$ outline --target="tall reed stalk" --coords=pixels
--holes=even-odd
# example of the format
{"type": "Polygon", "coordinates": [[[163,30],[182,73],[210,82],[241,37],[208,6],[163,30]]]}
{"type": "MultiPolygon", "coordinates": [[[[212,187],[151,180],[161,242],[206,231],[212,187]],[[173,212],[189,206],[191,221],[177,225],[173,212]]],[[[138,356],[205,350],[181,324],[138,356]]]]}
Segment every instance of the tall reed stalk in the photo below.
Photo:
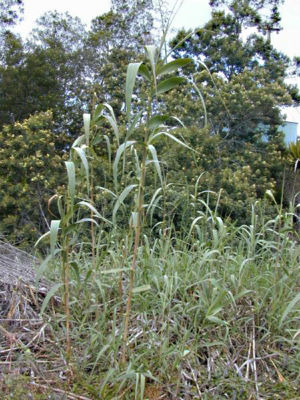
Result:
{"type": "MultiPolygon", "coordinates": [[[[139,184],[138,193],[137,207],[135,212],[137,216],[135,227],[135,235],[133,251],[133,256],[130,271],[129,284],[127,302],[125,314],[124,330],[123,335],[123,339],[122,362],[125,363],[126,361],[126,349],[128,337],[129,321],[134,284],[134,275],[137,263],[138,252],[140,241],[141,232],[142,226],[143,213],[144,197],[145,186],[146,168],[146,159],[147,155],[146,148],[146,142],[145,144],[142,157],[141,168],[141,175],[139,184]]],[[[145,143],[147,139],[147,134],[145,132],[145,143]]]]}
{"type": "Polygon", "coordinates": [[[153,142],[163,136],[167,137],[183,146],[189,147],[182,142],[170,133],[170,129],[165,123],[172,117],[156,113],[154,105],[155,99],[160,95],[176,87],[186,79],[172,74],[192,61],[188,59],[177,60],[167,63],[166,60],[161,60],[159,52],[154,46],[146,46],[146,61],[143,63],[130,63],[127,70],[126,85],[126,105],[128,124],[129,128],[124,142],[121,146],[126,150],[128,143],[135,147],[137,152],[141,147],[141,160],[139,166],[138,185],[132,185],[127,187],[122,193],[136,189],[137,193],[136,207],[133,213],[134,241],[131,266],[130,265],[129,281],[123,335],[122,362],[125,363],[128,355],[128,345],[129,325],[132,300],[134,292],[134,286],[135,272],[138,260],[138,251],[140,246],[145,204],[144,198],[147,167],[150,163],[153,163],[163,189],[164,185],[163,179],[159,161],[157,157],[157,152],[153,142]],[[141,75],[145,79],[148,86],[147,104],[144,112],[139,112],[132,120],[131,115],[131,100],[134,86],[136,81],[137,75],[141,75]],[[129,141],[130,136],[137,130],[144,133],[140,143],[137,140],[129,141]],[[158,79],[166,74],[171,75],[166,79],[158,79]]]}

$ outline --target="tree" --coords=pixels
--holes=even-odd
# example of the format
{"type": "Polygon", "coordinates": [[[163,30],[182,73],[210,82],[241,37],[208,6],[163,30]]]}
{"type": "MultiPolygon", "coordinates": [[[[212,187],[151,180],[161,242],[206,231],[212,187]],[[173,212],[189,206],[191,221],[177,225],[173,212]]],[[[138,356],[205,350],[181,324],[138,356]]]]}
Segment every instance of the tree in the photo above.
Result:
{"type": "Polygon", "coordinates": [[[23,0],[0,0],[0,59],[3,64],[3,56],[6,52],[5,47],[10,38],[12,34],[9,28],[14,25],[21,20],[22,15],[23,11],[23,0]]]}
{"type": "Polygon", "coordinates": [[[12,34],[6,35],[4,60],[0,68],[0,126],[4,124],[22,120],[37,111],[53,110],[54,117],[58,129],[68,130],[71,135],[79,126],[75,122],[82,113],[81,111],[85,99],[83,94],[85,90],[84,75],[83,42],[85,35],[85,29],[78,18],[74,18],[67,14],[60,14],[56,12],[49,12],[39,19],[28,43],[23,45],[21,39],[12,34]]]}
{"type": "MultiPolygon", "coordinates": [[[[204,201],[208,201],[208,205],[213,211],[218,204],[218,215],[229,218],[237,224],[250,223],[251,207],[258,199],[264,199],[266,190],[270,190],[275,194],[279,194],[276,200],[280,201],[281,182],[284,172],[286,150],[283,145],[281,134],[274,136],[271,141],[258,143],[240,142],[239,146],[232,146],[218,134],[210,135],[207,128],[191,127],[180,132],[195,151],[194,157],[188,157],[185,151],[176,145],[171,149],[167,146],[163,149],[161,158],[168,165],[167,176],[168,182],[174,182],[165,201],[177,229],[189,229],[189,224],[193,216],[193,209],[190,198],[186,198],[187,187],[190,193],[194,194],[196,180],[201,177],[198,186],[198,198],[204,201]]],[[[265,211],[271,215],[276,211],[269,204],[265,211]]]]}
{"type": "Polygon", "coordinates": [[[24,109],[27,105],[23,97],[23,93],[21,75],[21,69],[22,71],[25,56],[23,44],[21,38],[8,31],[5,36],[2,48],[3,48],[0,67],[0,128],[6,123],[13,123],[20,116],[24,116],[24,109]]]}
{"type": "MultiPolygon", "coordinates": [[[[182,42],[187,33],[181,30],[171,43],[171,46],[178,46],[176,50],[176,57],[192,57],[195,61],[194,67],[191,71],[194,80],[200,84],[206,105],[209,121],[211,125],[212,133],[218,133],[222,136],[239,140],[256,140],[260,133],[273,134],[281,123],[280,114],[278,106],[291,104],[292,100],[295,96],[294,90],[284,83],[289,63],[289,59],[273,47],[268,39],[264,38],[260,33],[263,21],[259,12],[264,5],[272,4],[274,8],[278,6],[279,1],[214,1],[210,1],[213,8],[212,18],[203,28],[199,28],[196,33],[182,42]],[[256,27],[257,31],[244,40],[242,34],[245,28],[250,26],[256,27]],[[228,5],[229,12],[218,9],[222,5],[228,5]]],[[[271,16],[276,12],[272,9],[271,16]]],[[[275,21],[274,15],[271,19],[275,21]]]]}
{"type": "Polygon", "coordinates": [[[151,34],[153,27],[153,19],[152,15],[153,7],[151,0],[126,1],[113,0],[111,10],[107,13],[97,17],[92,21],[91,28],[86,43],[86,58],[88,65],[88,78],[91,83],[89,91],[91,95],[95,92],[100,102],[105,101],[110,103],[114,109],[115,113],[119,116],[123,103],[123,90],[125,83],[126,67],[131,59],[136,59],[138,54],[142,53],[144,45],[148,43],[151,39],[151,34]]]}
{"type": "Polygon", "coordinates": [[[42,16],[33,30],[29,41],[25,45],[18,36],[11,33],[5,35],[3,43],[2,61],[0,67],[0,128],[4,124],[20,121],[37,111],[53,110],[54,118],[58,129],[67,130],[71,136],[81,127],[81,119],[82,109],[86,109],[92,101],[95,91],[101,101],[108,101],[113,97],[116,113],[120,112],[122,105],[120,90],[124,86],[126,65],[135,52],[142,47],[152,28],[151,0],[130,1],[125,3],[115,0],[109,13],[94,19],[91,30],[88,35],[79,19],[71,17],[68,13],[49,12],[42,16]]]}
{"type": "Polygon", "coordinates": [[[112,0],[112,12],[120,18],[119,35],[115,35],[115,40],[117,39],[122,46],[119,47],[132,48],[139,52],[151,38],[154,20],[153,15],[153,0],[130,0],[125,2],[121,0],[112,0]]]}
{"type": "MultiPolygon", "coordinates": [[[[67,13],[59,13],[55,11],[44,14],[37,22],[37,24],[33,31],[28,45],[31,51],[28,61],[28,67],[31,68],[30,63],[34,65],[37,75],[41,78],[38,83],[42,84],[42,80],[50,76],[46,90],[49,104],[45,105],[46,109],[52,109],[54,118],[63,129],[67,129],[71,134],[81,126],[81,121],[82,109],[85,105],[85,71],[84,48],[84,41],[87,33],[79,18],[73,17],[67,13]],[[78,114],[80,117],[80,123],[78,119],[78,114]]],[[[44,112],[45,108],[40,109],[44,112]]]]}
{"type": "Polygon", "coordinates": [[[239,21],[239,24],[245,27],[253,27],[258,28],[259,31],[267,35],[269,40],[271,32],[281,30],[280,23],[281,18],[279,11],[279,5],[285,1],[283,0],[210,0],[209,4],[214,10],[221,8],[229,10],[235,19],[239,21]]]}
{"type": "Polygon", "coordinates": [[[0,132],[0,201],[1,205],[0,212],[0,232],[12,242],[21,243],[25,247],[32,244],[43,233],[48,229],[48,222],[47,201],[61,183],[64,170],[62,160],[66,159],[64,148],[64,143],[66,139],[64,135],[57,136],[54,131],[52,113],[46,112],[32,116],[21,123],[17,122],[12,125],[6,125],[0,132]]]}
{"type": "Polygon", "coordinates": [[[0,0],[0,30],[1,34],[9,27],[17,23],[21,18],[23,11],[23,0],[0,0]]]}
{"type": "Polygon", "coordinates": [[[6,35],[11,34],[9,28],[14,25],[21,20],[23,12],[23,0],[0,0],[0,45],[1,55],[4,51],[4,47],[6,39],[6,35]]]}
{"type": "MultiPolygon", "coordinates": [[[[261,7],[268,4],[274,6],[280,2],[250,1],[216,1],[210,3],[213,7],[212,19],[202,28],[193,33],[181,30],[170,43],[170,47],[175,47],[175,58],[191,57],[194,62],[190,64],[190,80],[195,84],[194,91],[189,92],[182,86],[169,93],[168,102],[169,108],[161,102],[160,106],[167,114],[170,110],[182,120],[186,127],[182,134],[197,152],[193,162],[189,162],[183,152],[169,153],[166,147],[165,160],[170,167],[168,171],[169,181],[180,181],[180,175],[185,178],[190,189],[200,173],[204,173],[200,182],[201,190],[212,190],[216,192],[222,189],[219,212],[224,216],[229,216],[240,223],[246,222],[250,204],[259,198],[263,198],[267,188],[280,193],[285,150],[280,132],[281,119],[280,106],[288,105],[297,100],[295,89],[285,83],[289,64],[289,59],[274,48],[262,29],[265,19],[260,16],[261,7]],[[246,27],[256,28],[247,39],[244,35],[246,27]],[[267,135],[270,142],[264,142],[267,135]]],[[[279,20],[271,8],[274,18],[274,27],[279,20]]],[[[216,205],[218,199],[211,196],[212,206],[216,205]]],[[[176,196],[180,196],[179,189],[176,196]]]]}

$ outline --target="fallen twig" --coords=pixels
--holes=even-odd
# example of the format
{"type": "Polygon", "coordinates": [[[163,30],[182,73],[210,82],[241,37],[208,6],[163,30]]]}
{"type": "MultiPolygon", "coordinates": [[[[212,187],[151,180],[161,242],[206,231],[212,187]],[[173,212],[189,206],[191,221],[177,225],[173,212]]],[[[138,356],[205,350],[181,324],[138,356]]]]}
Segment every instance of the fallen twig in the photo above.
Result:
{"type": "Polygon", "coordinates": [[[70,400],[91,400],[90,398],[72,393],[61,389],[49,387],[50,386],[34,383],[36,382],[31,382],[28,384],[43,389],[44,389],[48,391],[48,393],[50,389],[52,392],[59,393],[66,395],[70,400]]]}

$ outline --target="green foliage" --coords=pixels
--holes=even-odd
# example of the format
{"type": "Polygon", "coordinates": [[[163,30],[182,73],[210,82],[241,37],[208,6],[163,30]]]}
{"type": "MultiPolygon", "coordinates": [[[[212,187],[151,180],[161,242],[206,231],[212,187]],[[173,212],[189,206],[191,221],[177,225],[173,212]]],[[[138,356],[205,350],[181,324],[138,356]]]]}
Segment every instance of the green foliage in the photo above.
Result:
{"type": "Polygon", "coordinates": [[[0,35],[2,35],[4,30],[10,26],[11,26],[17,23],[17,22],[20,18],[23,12],[23,0],[1,0],[0,3],[0,35]]]}
{"type": "Polygon", "coordinates": [[[150,33],[153,27],[153,22],[151,1],[124,2],[114,1],[110,12],[97,17],[92,22],[91,27],[86,42],[85,60],[88,66],[87,72],[92,81],[88,86],[88,91],[93,94],[97,94],[97,98],[100,103],[107,102],[112,106],[117,117],[122,116],[121,109],[123,104],[124,96],[123,89],[125,85],[126,75],[126,68],[130,60],[140,57],[139,55],[150,36],[150,33]]]}
{"type": "MultiPolygon", "coordinates": [[[[166,172],[168,182],[174,182],[171,196],[167,196],[168,214],[172,215],[176,227],[183,229],[188,223],[193,214],[193,210],[189,205],[189,201],[186,197],[187,190],[193,194],[193,187],[199,176],[201,176],[198,186],[199,193],[214,192],[209,194],[203,195],[205,199],[209,197],[209,204],[214,209],[218,203],[218,213],[224,217],[229,217],[238,224],[249,223],[251,205],[258,199],[264,199],[266,190],[270,190],[280,195],[281,191],[280,185],[282,181],[286,162],[284,157],[285,151],[280,139],[266,143],[246,143],[240,142],[238,146],[217,135],[210,136],[207,129],[190,128],[182,130],[182,134],[195,151],[194,157],[190,157],[179,145],[171,149],[166,146],[162,152],[161,160],[168,166],[166,172]]],[[[266,211],[270,214],[275,211],[269,204],[266,211]]]]}
{"type": "MultiPolygon", "coordinates": [[[[256,141],[259,135],[263,133],[270,136],[274,134],[281,123],[279,111],[279,106],[291,104],[296,97],[293,88],[285,84],[284,80],[289,64],[289,59],[274,48],[268,39],[261,35],[264,24],[261,9],[266,2],[232,1],[225,2],[228,7],[221,7],[224,2],[212,1],[213,11],[211,20],[204,27],[199,29],[182,42],[187,33],[181,30],[171,42],[171,46],[177,46],[175,50],[176,57],[191,57],[194,61],[194,67],[189,69],[194,81],[200,85],[202,94],[206,105],[211,132],[232,139],[247,141],[256,141]],[[255,27],[255,30],[245,41],[242,36],[244,29],[249,26],[255,27]]],[[[176,97],[176,101],[183,106],[182,109],[188,119],[192,114],[193,104],[193,96],[188,96],[185,92],[180,99],[176,97]]],[[[274,7],[278,6],[278,1],[273,1],[274,7]]]]}
{"type": "Polygon", "coordinates": [[[3,60],[0,66],[0,126],[22,120],[35,112],[53,110],[55,123],[60,129],[67,130],[72,133],[78,125],[76,118],[84,100],[82,91],[85,87],[83,80],[83,72],[84,68],[83,59],[83,42],[85,34],[85,30],[79,19],[55,12],[46,14],[38,20],[30,41],[25,45],[17,35],[9,34],[5,36],[3,60]],[[70,124],[70,119],[76,122],[75,126],[70,124]],[[66,117],[67,112],[69,116],[69,122],[66,117]]]}
{"type": "MultiPolygon", "coordinates": [[[[128,338],[131,348],[130,364],[121,366],[119,354],[121,343],[120,333],[123,325],[123,307],[124,295],[119,286],[120,272],[123,285],[127,280],[132,257],[131,253],[132,243],[128,230],[118,233],[113,232],[102,235],[98,269],[94,270],[90,259],[82,252],[73,253],[73,263],[78,267],[71,270],[70,291],[73,350],[72,363],[76,386],[72,389],[95,400],[102,397],[112,399],[124,392],[124,398],[130,400],[137,396],[145,389],[145,395],[150,397],[151,389],[159,388],[161,393],[178,398],[188,399],[200,396],[209,399],[221,399],[226,396],[249,399],[258,386],[259,396],[275,398],[296,399],[299,385],[299,254],[297,243],[294,239],[290,214],[278,215],[271,219],[265,219],[258,206],[252,209],[250,225],[237,226],[225,221],[207,204],[206,214],[202,212],[200,202],[196,202],[195,213],[201,218],[194,225],[190,236],[175,235],[173,231],[163,232],[158,236],[144,235],[135,281],[137,287],[150,286],[147,291],[133,293],[131,327],[128,338]],[[257,376],[253,367],[246,368],[248,364],[256,366],[257,376]],[[142,383],[142,376],[146,377],[144,389],[142,383]],[[283,231],[277,231],[280,223],[283,231]]],[[[61,314],[51,315],[51,324],[58,346],[49,350],[48,357],[59,356],[66,336],[61,326],[61,314]]]]}
{"type": "Polygon", "coordinates": [[[279,24],[281,19],[279,12],[279,5],[285,1],[283,0],[210,0],[209,4],[215,9],[227,7],[236,19],[246,27],[255,27],[264,33],[282,30],[279,24]]]}
{"type": "Polygon", "coordinates": [[[48,220],[47,203],[49,198],[62,183],[62,161],[66,156],[63,149],[68,139],[62,135],[58,136],[53,132],[53,121],[51,111],[32,116],[23,122],[4,126],[0,134],[0,173],[1,177],[0,190],[0,200],[1,204],[0,211],[0,233],[14,243],[18,243],[25,247],[31,246],[33,242],[48,228],[48,220]]]}
{"type": "Polygon", "coordinates": [[[291,143],[289,146],[289,150],[290,154],[292,157],[294,162],[295,162],[300,159],[300,143],[299,141],[295,143],[291,143]]]}

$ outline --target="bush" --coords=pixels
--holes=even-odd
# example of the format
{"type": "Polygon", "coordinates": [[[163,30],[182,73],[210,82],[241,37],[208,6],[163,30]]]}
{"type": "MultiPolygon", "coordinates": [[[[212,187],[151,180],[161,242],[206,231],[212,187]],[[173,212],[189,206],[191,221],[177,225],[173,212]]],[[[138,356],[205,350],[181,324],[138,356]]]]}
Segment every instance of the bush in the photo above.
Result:
{"type": "Polygon", "coordinates": [[[62,160],[67,157],[64,151],[67,141],[65,135],[55,133],[53,129],[52,112],[46,112],[32,116],[21,123],[17,122],[12,125],[5,125],[0,134],[0,174],[2,178],[0,182],[0,233],[10,241],[20,244],[24,247],[31,246],[38,237],[48,229],[47,201],[61,183],[61,179],[63,168],[62,160]]]}

